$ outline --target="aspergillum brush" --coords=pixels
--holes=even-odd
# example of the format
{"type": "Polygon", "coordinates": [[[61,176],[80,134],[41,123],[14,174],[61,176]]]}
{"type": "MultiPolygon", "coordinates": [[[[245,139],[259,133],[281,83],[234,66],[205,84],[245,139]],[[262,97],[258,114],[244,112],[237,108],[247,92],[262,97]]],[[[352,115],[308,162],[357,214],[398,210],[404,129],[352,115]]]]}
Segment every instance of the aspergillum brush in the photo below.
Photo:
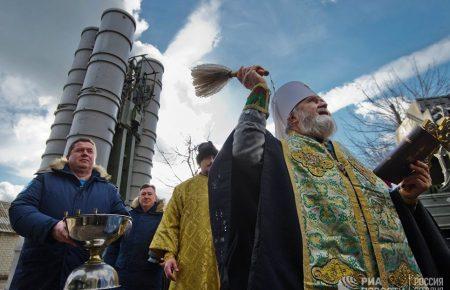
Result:
{"type": "MultiPolygon", "coordinates": [[[[216,64],[202,64],[198,65],[191,69],[191,75],[193,79],[193,84],[195,88],[195,92],[196,96],[201,97],[207,97],[217,93],[227,84],[230,79],[237,76],[237,71],[233,71],[229,68],[225,66],[216,64]]],[[[270,73],[262,68],[259,68],[255,71],[262,76],[268,76],[270,73]]]]}

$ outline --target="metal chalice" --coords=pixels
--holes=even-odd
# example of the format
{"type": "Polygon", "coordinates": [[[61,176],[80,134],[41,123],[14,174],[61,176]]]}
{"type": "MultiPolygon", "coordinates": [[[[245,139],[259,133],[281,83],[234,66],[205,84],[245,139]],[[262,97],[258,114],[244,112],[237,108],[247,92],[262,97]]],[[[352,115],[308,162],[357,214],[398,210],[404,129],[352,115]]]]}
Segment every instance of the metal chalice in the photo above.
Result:
{"type": "Polygon", "coordinates": [[[89,260],[79,267],[73,270],[67,279],[63,290],[96,289],[112,289],[120,287],[118,275],[113,267],[103,262],[101,255],[105,248],[125,233],[132,225],[131,217],[123,215],[111,214],[82,214],[84,215],[69,216],[64,219],[68,229],[69,236],[79,244],[88,250],[90,254],[89,260]]]}

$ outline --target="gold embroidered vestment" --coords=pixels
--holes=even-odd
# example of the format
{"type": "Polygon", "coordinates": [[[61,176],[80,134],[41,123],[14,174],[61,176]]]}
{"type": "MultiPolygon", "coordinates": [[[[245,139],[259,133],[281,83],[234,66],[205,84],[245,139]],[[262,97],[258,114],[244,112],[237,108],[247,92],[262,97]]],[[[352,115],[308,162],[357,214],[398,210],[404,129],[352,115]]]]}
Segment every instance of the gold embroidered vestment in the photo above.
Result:
{"type": "Polygon", "coordinates": [[[167,206],[160,224],[149,248],[160,253],[166,253],[166,257],[172,255],[176,258],[179,270],[176,274],[177,282],[170,282],[170,289],[183,289],[214,290],[219,289],[219,279],[212,239],[208,203],[208,187],[207,189],[208,178],[203,175],[197,175],[192,178],[182,183],[175,188],[172,197],[167,206]]]}
{"type": "Polygon", "coordinates": [[[408,289],[410,280],[421,277],[420,271],[410,248],[387,187],[384,182],[367,169],[337,143],[333,143],[336,159],[331,155],[324,145],[311,138],[292,132],[287,139],[283,141],[283,151],[293,187],[303,242],[304,289],[312,289],[337,288],[339,282],[347,282],[347,286],[361,287],[369,279],[379,279],[383,287],[408,289]]]}

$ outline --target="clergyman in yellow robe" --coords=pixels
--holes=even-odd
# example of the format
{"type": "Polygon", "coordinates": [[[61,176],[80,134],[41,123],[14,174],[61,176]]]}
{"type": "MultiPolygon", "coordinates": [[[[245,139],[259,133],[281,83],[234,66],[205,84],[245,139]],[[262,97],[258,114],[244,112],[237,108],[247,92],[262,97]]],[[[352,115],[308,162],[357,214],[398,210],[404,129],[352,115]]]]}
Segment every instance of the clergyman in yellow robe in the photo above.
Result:
{"type": "Polygon", "coordinates": [[[153,252],[163,257],[165,262],[164,269],[166,276],[172,280],[169,289],[181,289],[212,290],[219,289],[219,279],[216,260],[213,246],[208,205],[208,172],[218,151],[211,142],[206,142],[199,145],[197,158],[201,173],[185,181],[176,187],[164,213],[162,220],[153,238],[150,248],[153,252]]]}

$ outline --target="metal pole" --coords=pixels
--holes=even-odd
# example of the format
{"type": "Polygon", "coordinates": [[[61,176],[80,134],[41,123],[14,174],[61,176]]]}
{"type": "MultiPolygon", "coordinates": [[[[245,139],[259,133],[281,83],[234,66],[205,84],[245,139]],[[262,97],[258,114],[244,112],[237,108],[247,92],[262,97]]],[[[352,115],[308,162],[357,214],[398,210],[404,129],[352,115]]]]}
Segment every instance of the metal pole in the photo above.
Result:
{"type": "MultiPolygon", "coordinates": [[[[160,106],[160,95],[162,88],[162,77],[164,70],[163,65],[155,59],[143,57],[137,64],[141,67],[140,74],[141,83],[144,97],[140,100],[133,100],[139,103],[144,110],[142,125],[142,132],[140,135],[140,140],[136,144],[135,152],[133,156],[132,171],[129,199],[132,199],[138,195],[140,186],[151,181],[152,160],[154,155],[154,148],[156,141],[156,128],[158,120],[158,113],[160,106]]],[[[138,95],[137,98],[142,97],[138,95]]]]}

